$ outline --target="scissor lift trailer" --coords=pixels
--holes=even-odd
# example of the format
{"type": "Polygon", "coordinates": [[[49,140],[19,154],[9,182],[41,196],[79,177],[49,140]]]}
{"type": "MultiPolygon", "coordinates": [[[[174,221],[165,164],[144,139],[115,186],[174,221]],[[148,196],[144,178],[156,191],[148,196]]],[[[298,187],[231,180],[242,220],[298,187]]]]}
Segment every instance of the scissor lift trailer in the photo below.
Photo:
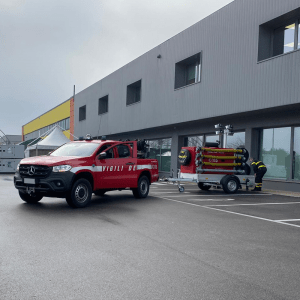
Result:
{"type": "Polygon", "coordinates": [[[186,182],[193,182],[198,184],[198,187],[202,190],[208,190],[213,186],[221,187],[227,193],[235,193],[244,185],[246,186],[246,190],[254,184],[255,179],[253,175],[250,175],[250,167],[246,163],[249,157],[248,151],[244,148],[232,149],[234,148],[202,147],[183,147],[178,158],[181,165],[181,167],[178,173],[178,178],[168,178],[167,181],[177,184],[180,192],[184,192],[184,187],[179,183],[186,182]]]}

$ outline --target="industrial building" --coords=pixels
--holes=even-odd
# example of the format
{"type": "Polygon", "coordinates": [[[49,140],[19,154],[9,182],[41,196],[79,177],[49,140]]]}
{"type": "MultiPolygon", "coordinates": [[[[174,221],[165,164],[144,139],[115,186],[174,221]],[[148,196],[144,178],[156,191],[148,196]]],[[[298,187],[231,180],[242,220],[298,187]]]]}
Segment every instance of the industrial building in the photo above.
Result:
{"type": "MultiPolygon", "coordinates": [[[[176,175],[178,167],[177,157],[182,146],[197,145],[217,140],[214,124],[233,125],[235,135],[228,138],[228,146],[236,147],[243,145],[248,149],[251,155],[264,161],[268,168],[264,183],[265,188],[300,191],[300,120],[299,116],[300,102],[300,0],[236,0],[161,44],[75,95],[74,102],[74,134],[79,137],[88,133],[95,137],[106,135],[108,139],[135,139],[139,138],[149,140],[151,157],[159,159],[160,176],[176,175]]],[[[26,129],[25,136],[30,132],[26,129]]]]}
{"type": "Polygon", "coordinates": [[[39,137],[44,135],[54,127],[57,125],[62,129],[64,134],[68,139],[73,140],[74,130],[74,101],[73,97],[72,97],[50,110],[33,120],[22,126],[22,141],[25,146],[29,144],[34,142],[39,137]]]}

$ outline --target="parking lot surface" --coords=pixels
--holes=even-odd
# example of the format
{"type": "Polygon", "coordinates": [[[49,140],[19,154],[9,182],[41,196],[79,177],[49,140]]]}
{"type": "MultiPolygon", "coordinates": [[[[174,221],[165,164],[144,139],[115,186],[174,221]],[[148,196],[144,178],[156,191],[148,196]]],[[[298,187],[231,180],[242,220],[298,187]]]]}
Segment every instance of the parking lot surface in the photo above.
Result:
{"type": "Polygon", "coordinates": [[[0,299],[214,299],[271,299],[299,299],[300,199],[297,194],[288,196],[275,194],[271,192],[255,193],[243,190],[233,195],[226,194],[221,190],[200,191],[196,185],[186,184],[184,193],[179,193],[176,186],[162,182],[151,185],[149,196],[145,199],[134,199],[130,190],[109,192],[103,197],[94,196],[91,204],[83,209],[71,209],[63,199],[45,198],[38,204],[30,205],[22,201],[13,185],[12,175],[0,175],[0,252],[0,299]]]}

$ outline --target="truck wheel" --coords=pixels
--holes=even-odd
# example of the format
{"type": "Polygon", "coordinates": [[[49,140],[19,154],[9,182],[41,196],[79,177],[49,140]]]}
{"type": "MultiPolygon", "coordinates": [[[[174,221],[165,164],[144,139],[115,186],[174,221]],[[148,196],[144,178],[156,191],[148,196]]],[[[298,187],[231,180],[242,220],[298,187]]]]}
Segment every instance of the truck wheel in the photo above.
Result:
{"type": "Polygon", "coordinates": [[[94,194],[97,196],[104,196],[104,194],[108,191],[106,190],[96,190],[98,191],[94,191],[94,194]]]}
{"type": "Polygon", "coordinates": [[[19,195],[22,200],[28,203],[36,203],[40,201],[43,197],[42,195],[38,194],[33,194],[29,195],[29,194],[25,192],[19,191],[19,195]]]}
{"type": "Polygon", "coordinates": [[[135,198],[146,198],[149,192],[149,179],[145,176],[141,176],[138,181],[138,187],[136,189],[132,189],[133,194],[135,198]]]}
{"type": "Polygon", "coordinates": [[[88,205],[91,200],[92,193],[92,189],[91,185],[89,181],[83,178],[81,178],[76,181],[73,185],[70,193],[67,195],[66,200],[69,205],[74,208],[82,208],[88,205]]]}
{"type": "Polygon", "coordinates": [[[210,189],[211,187],[211,185],[204,185],[201,181],[200,183],[199,181],[198,186],[201,190],[205,190],[206,191],[210,189]]]}
{"type": "Polygon", "coordinates": [[[240,184],[238,178],[234,176],[230,175],[226,175],[222,180],[221,182],[224,192],[227,193],[231,194],[236,193],[239,188],[240,184]]]}

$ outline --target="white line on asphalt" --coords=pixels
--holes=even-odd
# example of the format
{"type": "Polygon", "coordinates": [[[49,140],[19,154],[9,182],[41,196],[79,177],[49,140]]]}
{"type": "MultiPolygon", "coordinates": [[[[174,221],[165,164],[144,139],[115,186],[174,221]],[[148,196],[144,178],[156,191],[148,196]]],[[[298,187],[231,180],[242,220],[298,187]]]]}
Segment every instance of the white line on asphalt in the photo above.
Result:
{"type": "MultiPolygon", "coordinates": [[[[173,191],[174,193],[178,193],[178,188],[176,187],[177,188],[169,189],[170,188],[159,189],[162,191],[173,191]]],[[[159,187],[155,187],[153,188],[157,188],[159,187]]]]}
{"type": "MultiPolygon", "coordinates": [[[[203,195],[199,194],[200,195],[194,195],[197,197],[210,197],[208,196],[215,197],[228,197],[228,194],[214,195],[206,195],[208,194],[203,195]]],[[[253,196],[253,194],[234,194],[234,196],[253,196]]],[[[180,195],[175,195],[171,197],[182,197],[182,194],[178,194],[180,195]]],[[[258,195],[265,195],[269,196],[273,194],[255,194],[258,195]]],[[[155,193],[159,194],[160,193],[156,191],[155,193]]],[[[189,192],[184,192],[187,193],[189,192]]]]}
{"type": "MultiPolygon", "coordinates": [[[[219,207],[224,206],[253,206],[270,205],[277,205],[294,204],[300,204],[300,202],[288,202],[284,203],[256,203],[244,204],[240,204],[224,205],[211,205],[214,206],[221,206],[219,207]]],[[[208,204],[207,206],[209,206],[208,204]]]]}
{"type": "Polygon", "coordinates": [[[200,201],[198,202],[205,201],[233,201],[236,199],[187,199],[190,201],[200,201]]]}
{"type": "Polygon", "coordinates": [[[275,220],[278,222],[289,222],[296,221],[300,221],[300,219],[288,219],[286,220],[275,220]]]}
{"type": "MultiPolygon", "coordinates": [[[[172,194],[175,192],[154,192],[151,194],[172,194]]],[[[190,194],[190,192],[183,192],[183,194],[190,194]]]]}
{"type": "Polygon", "coordinates": [[[200,207],[218,211],[233,214],[261,220],[266,221],[267,221],[278,224],[282,224],[294,227],[296,227],[300,228],[300,225],[291,224],[282,222],[277,222],[279,221],[263,218],[250,215],[243,214],[230,211],[228,211],[220,209],[205,205],[200,205],[192,203],[185,202],[172,199],[165,198],[163,197],[158,197],[160,198],[169,201],[176,202],[188,205],[200,207]]]}

